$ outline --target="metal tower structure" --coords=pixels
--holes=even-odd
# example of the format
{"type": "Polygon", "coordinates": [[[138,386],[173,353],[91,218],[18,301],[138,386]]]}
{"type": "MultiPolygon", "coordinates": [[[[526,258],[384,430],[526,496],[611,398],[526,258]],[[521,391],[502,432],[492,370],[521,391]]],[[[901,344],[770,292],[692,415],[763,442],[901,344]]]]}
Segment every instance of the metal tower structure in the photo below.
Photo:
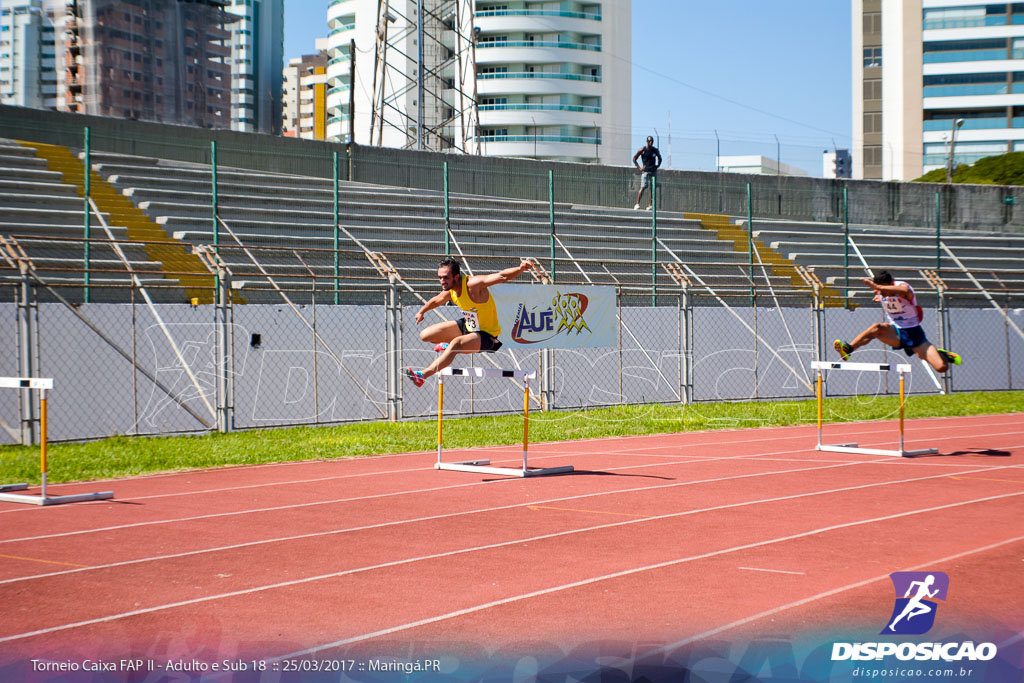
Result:
{"type": "Polygon", "coordinates": [[[476,90],[473,15],[473,0],[378,0],[370,144],[434,151],[456,151],[479,154],[478,130],[479,124],[476,90]]]}

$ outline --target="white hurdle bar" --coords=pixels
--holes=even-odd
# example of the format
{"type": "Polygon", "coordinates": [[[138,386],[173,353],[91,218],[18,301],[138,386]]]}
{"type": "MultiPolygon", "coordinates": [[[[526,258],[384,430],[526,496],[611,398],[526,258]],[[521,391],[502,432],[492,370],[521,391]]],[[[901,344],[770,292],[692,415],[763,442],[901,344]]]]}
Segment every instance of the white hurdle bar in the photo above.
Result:
{"type": "Polygon", "coordinates": [[[441,470],[450,470],[518,477],[539,476],[572,472],[574,468],[570,466],[543,468],[529,468],[528,463],[528,442],[530,379],[536,379],[537,371],[491,369],[487,368],[449,368],[441,369],[438,375],[437,461],[435,468],[441,470]],[[444,376],[457,376],[490,377],[521,379],[524,383],[524,415],[522,468],[490,466],[490,461],[486,459],[460,462],[446,462],[442,461],[443,440],[444,376]]]}
{"type": "Polygon", "coordinates": [[[937,453],[938,449],[934,448],[906,451],[904,444],[904,437],[905,373],[911,372],[911,364],[894,364],[881,363],[812,361],[811,368],[817,371],[816,391],[817,403],[817,441],[816,450],[843,453],[856,453],[904,457],[933,454],[937,453]],[[823,370],[844,370],[886,372],[895,367],[899,375],[899,450],[859,448],[857,443],[823,445],[822,440],[823,406],[823,370]]]}
{"type": "Polygon", "coordinates": [[[113,498],[113,493],[109,492],[56,496],[47,496],[47,422],[48,414],[47,391],[53,388],[53,378],[36,378],[0,377],[0,388],[16,388],[22,390],[40,390],[40,444],[41,466],[41,495],[15,494],[9,492],[26,490],[29,485],[24,483],[0,485],[0,501],[41,505],[41,506],[113,498]]]}

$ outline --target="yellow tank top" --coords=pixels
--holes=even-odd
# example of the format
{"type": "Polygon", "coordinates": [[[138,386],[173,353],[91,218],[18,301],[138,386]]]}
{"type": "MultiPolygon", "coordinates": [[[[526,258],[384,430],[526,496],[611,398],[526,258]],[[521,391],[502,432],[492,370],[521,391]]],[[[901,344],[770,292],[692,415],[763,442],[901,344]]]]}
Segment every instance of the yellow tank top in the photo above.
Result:
{"type": "Polygon", "coordinates": [[[468,292],[467,280],[464,275],[459,282],[458,292],[454,288],[449,290],[451,299],[463,312],[467,331],[481,331],[486,332],[496,338],[501,332],[494,299],[489,290],[487,292],[487,300],[483,303],[478,303],[472,300],[468,292]]]}

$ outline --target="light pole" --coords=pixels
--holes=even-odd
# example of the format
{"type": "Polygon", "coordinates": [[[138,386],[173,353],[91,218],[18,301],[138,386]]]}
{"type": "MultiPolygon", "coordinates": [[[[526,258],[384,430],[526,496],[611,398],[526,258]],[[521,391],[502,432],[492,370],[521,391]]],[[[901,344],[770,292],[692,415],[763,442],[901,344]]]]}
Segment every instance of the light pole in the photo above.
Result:
{"type": "Polygon", "coordinates": [[[946,182],[952,184],[954,151],[955,147],[956,135],[957,130],[964,124],[964,119],[960,118],[954,120],[951,129],[951,140],[947,163],[947,175],[946,182]]]}

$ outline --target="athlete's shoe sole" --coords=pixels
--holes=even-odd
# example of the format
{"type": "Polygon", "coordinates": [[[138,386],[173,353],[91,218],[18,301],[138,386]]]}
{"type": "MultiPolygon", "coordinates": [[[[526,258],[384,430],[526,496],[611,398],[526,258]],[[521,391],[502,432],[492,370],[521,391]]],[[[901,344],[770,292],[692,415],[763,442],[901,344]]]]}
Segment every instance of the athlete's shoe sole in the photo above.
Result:
{"type": "Polygon", "coordinates": [[[850,345],[838,339],[836,339],[833,344],[835,350],[843,361],[849,361],[853,349],[850,345]]]}
{"type": "Polygon", "coordinates": [[[439,343],[434,347],[435,352],[441,353],[441,352],[445,351],[448,347],[448,343],[439,343]]]}
{"type": "Polygon", "coordinates": [[[425,381],[425,380],[420,371],[416,371],[409,367],[405,369],[404,374],[413,382],[416,387],[422,387],[425,381]]]}
{"type": "Polygon", "coordinates": [[[942,349],[938,349],[940,354],[941,354],[946,358],[947,362],[951,363],[955,365],[962,365],[962,358],[957,354],[953,352],[944,350],[942,349]]]}

